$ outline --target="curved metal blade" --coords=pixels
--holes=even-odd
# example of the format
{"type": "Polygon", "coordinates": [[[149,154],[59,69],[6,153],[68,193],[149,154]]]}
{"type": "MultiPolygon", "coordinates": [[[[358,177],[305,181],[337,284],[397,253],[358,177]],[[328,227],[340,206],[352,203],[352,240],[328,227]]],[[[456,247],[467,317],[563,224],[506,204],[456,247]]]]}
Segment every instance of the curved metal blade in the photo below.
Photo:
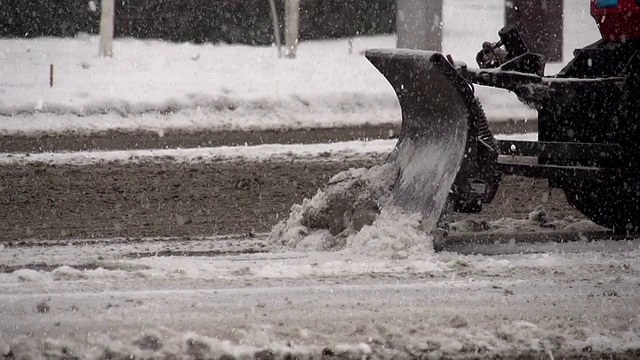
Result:
{"type": "Polygon", "coordinates": [[[385,77],[393,87],[399,100],[402,112],[402,124],[399,140],[386,162],[393,162],[399,169],[399,176],[392,191],[390,205],[408,213],[422,213],[422,228],[427,231],[435,228],[446,203],[447,197],[463,161],[467,144],[469,109],[474,98],[473,91],[470,86],[442,54],[428,51],[394,49],[388,50],[367,50],[366,57],[385,77]]]}

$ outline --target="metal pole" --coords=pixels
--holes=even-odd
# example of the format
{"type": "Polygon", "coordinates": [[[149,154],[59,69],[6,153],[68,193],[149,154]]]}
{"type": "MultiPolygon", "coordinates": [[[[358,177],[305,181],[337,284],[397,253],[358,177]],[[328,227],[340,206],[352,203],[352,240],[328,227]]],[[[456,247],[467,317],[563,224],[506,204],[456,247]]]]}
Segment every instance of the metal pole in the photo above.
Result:
{"type": "Polygon", "coordinates": [[[106,57],[113,57],[113,45],[114,23],[114,0],[102,0],[101,3],[100,35],[100,52],[101,56],[106,57]]]}
{"type": "Polygon", "coordinates": [[[54,64],[50,64],[50,72],[49,81],[50,87],[53,87],[54,85],[54,64]]]}
{"type": "Polygon", "coordinates": [[[285,53],[288,58],[295,58],[296,56],[299,28],[300,0],[285,0],[285,24],[286,28],[285,33],[285,53]]]}
{"type": "Polygon", "coordinates": [[[402,48],[416,49],[438,51],[442,51],[442,24],[443,0],[396,0],[396,25],[397,47],[402,48]]]}
{"type": "Polygon", "coordinates": [[[281,46],[281,42],[279,24],[277,10],[275,2],[275,0],[269,0],[271,11],[274,35],[274,37],[276,44],[277,48],[278,58],[282,58],[281,46]]]}

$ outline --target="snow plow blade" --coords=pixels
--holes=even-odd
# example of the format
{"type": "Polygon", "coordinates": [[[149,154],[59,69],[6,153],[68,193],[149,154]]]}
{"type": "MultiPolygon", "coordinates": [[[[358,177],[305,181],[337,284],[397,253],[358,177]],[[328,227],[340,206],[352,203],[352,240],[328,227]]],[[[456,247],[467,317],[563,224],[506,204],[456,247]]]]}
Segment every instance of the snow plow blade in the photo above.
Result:
{"type": "Polygon", "coordinates": [[[426,231],[434,230],[447,203],[447,198],[461,168],[469,140],[469,119],[474,106],[478,107],[471,86],[441,53],[427,51],[396,49],[368,50],[365,56],[391,84],[398,98],[402,114],[401,132],[397,143],[386,161],[395,165],[399,172],[388,205],[405,213],[422,213],[421,227],[426,231]]]}

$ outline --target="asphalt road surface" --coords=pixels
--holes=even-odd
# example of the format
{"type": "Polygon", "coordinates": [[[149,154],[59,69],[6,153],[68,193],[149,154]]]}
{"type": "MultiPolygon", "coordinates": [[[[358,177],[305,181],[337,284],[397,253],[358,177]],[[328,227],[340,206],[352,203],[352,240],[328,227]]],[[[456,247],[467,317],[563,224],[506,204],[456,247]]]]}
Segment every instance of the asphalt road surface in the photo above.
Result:
{"type": "MultiPolygon", "coordinates": [[[[58,239],[63,238],[206,236],[228,234],[243,234],[267,232],[280,220],[287,216],[292,205],[312,196],[336,173],[354,167],[372,166],[384,160],[373,158],[369,160],[336,162],[324,159],[316,161],[258,162],[249,161],[198,163],[177,163],[165,160],[160,162],[147,161],[136,163],[100,163],[82,166],[37,164],[0,165],[0,242],[32,238],[58,239]]],[[[468,219],[489,221],[507,217],[518,219],[526,218],[529,212],[542,204],[552,217],[582,216],[567,204],[562,192],[555,190],[550,193],[545,181],[514,177],[506,177],[494,202],[478,215],[457,214],[451,220],[468,219]]]]}

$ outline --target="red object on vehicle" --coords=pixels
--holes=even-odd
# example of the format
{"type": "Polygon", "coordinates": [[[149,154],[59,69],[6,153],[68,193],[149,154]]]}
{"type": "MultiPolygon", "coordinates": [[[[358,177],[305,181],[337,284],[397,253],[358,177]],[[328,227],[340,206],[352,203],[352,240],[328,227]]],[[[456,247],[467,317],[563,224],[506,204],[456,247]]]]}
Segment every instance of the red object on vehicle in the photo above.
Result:
{"type": "Polygon", "coordinates": [[[640,0],[591,0],[591,16],[595,19],[603,38],[613,41],[622,41],[630,39],[640,39],[640,0]]]}

